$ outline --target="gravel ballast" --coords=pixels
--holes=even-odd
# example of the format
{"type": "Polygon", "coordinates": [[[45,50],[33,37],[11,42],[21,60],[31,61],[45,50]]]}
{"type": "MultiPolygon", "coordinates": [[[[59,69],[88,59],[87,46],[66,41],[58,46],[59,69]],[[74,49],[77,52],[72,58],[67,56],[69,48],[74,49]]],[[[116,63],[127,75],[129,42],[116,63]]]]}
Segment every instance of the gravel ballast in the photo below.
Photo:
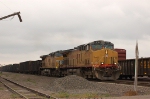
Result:
{"type": "MultiPolygon", "coordinates": [[[[129,91],[133,90],[133,87],[135,86],[131,85],[118,84],[112,83],[110,84],[102,82],[95,82],[89,81],[81,77],[74,75],[70,75],[72,76],[68,76],[61,78],[55,79],[53,83],[52,83],[46,88],[50,88],[48,89],[55,92],[62,92],[60,91],[66,92],[71,94],[72,93],[76,93],[74,94],[81,93],[95,93],[103,95],[103,94],[107,94],[113,96],[120,96],[124,95],[127,91],[129,91]]],[[[146,87],[138,87],[138,94],[141,95],[150,93],[150,88],[146,87]]]]}
{"type": "MultiPolygon", "coordinates": [[[[68,97],[68,94],[85,94],[90,93],[98,96],[107,97],[123,96],[127,91],[133,90],[133,85],[115,84],[110,84],[102,82],[95,82],[89,81],[81,77],[74,75],[72,75],[60,78],[54,77],[39,76],[35,75],[24,74],[12,73],[8,73],[4,72],[2,75],[2,77],[5,77],[18,83],[23,84],[23,85],[28,87],[33,88],[36,90],[49,94],[63,93],[67,93],[67,95],[65,94],[66,97],[68,97]]],[[[150,88],[148,87],[138,87],[138,95],[145,95],[150,94],[150,88]]],[[[91,96],[89,95],[91,98],[92,96],[91,94],[91,96]]]]}

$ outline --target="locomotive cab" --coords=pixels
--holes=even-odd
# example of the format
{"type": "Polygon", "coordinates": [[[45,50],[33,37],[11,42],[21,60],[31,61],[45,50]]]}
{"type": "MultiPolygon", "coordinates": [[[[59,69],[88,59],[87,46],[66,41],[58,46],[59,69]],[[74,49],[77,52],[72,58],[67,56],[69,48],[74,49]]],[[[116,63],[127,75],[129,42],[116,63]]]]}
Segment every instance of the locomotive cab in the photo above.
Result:
{"type": "Polygon", "coordinates": [[[60,52],[62,51],[58,51],[51,53],[48,55],[41,56],[42,60],[42,67],[40,68],[41,72],[42,75],[46,75],[50,76],[54,75],[52,76],[59,75],[60,75],[60,69],[63,65],[63,56],[60,52]]]}
{"type": "Polygon", "coordinates": [[[119,78],[120,72],[120,67],[118,63],[118,54],[115,50],[114,52],[114,45],[112,43],[108,42],[96,41],[98,42],[93,42],[91,45],[91,50],[93,55],[92,56],[91,63],[94,69],[95,76],[99,79],[104,80],[115,80],[119,78]]]}

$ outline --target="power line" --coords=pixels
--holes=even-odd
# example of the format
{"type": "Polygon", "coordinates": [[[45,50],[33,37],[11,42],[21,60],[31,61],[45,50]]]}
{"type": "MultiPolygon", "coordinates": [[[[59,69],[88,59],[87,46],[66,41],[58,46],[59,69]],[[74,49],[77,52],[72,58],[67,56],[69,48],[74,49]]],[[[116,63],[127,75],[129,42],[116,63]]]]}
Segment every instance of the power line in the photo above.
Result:
{"type": "Polygon", "coordinates": [[[15,12],[7,6],[6,7],[6,3],[5,5],[4,3],[0,1],[3,5],[13,12],[15,12]]]}
{"type": "MultiPolygon", "coordinates": [[[[14,11],[1,1],[0,2],[2,4],[11,11],[14,12],[14,11]]],[[[10,19],[11,21],[14,17],[14,16],[10,19]]],[[[5,21],[10,21],[8,20],[2,20],[5,21]]]]}

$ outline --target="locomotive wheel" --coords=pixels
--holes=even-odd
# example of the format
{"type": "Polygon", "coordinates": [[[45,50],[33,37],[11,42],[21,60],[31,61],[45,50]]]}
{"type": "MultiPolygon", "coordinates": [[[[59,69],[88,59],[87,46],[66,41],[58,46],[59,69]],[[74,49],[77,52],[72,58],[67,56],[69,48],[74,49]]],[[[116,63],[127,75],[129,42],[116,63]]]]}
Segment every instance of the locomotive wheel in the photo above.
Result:
{"type": "Polygon", "coordinates": [[[102,74],[98,71],[95,71],[95,75],[97,79],[103,80],[102,74]]]}
{"type": "Polygon", "coordinates": [[[86,79],[88,77],[84,74],[86,73],[82,70],[80,70],[80,76],[86,79]]]}
{"type": "Polygon", "coordinates": [[[95,73],[96,78],[97,78],[101,80],[117,80],[119,77],[120,71],[114,72],[113,72],[112,76],[107,76],[109,77],[105,76],[104,77],[104,72],[96,70],[95,73]]]}

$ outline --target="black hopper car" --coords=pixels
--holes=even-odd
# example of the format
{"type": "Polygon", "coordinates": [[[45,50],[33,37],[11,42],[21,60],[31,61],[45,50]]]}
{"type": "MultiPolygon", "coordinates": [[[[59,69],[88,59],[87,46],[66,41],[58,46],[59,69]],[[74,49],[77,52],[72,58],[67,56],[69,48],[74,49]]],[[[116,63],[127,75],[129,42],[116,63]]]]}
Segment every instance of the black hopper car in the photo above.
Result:
{"type": "Polygon", "coordinates": [[[4,66],[0,67],[0,70],[3,71],[9,72],[22,73],[36,74],[40,74],[39,68],[41,67],[41,62],[43,61],[39,60],[35,60],[37,61],[30,61],[22,62],[19,64],[11,64],[4,66]]]}
{"type": "MultiPolygon", "coordinates": [[[[134,77],[135,73],[135,59],[128,59],[124,60],[120,60],[119,63],[121,67],[121,70],[120,79],[124,79],[122,78],[129,79],[127,78],[132,79],[134,77]]],[[[150,57],[146,57],[148,58],[139,58],[138,61],[138,77],[142,77],[145,76],[150,77],[150,57]]]]}

